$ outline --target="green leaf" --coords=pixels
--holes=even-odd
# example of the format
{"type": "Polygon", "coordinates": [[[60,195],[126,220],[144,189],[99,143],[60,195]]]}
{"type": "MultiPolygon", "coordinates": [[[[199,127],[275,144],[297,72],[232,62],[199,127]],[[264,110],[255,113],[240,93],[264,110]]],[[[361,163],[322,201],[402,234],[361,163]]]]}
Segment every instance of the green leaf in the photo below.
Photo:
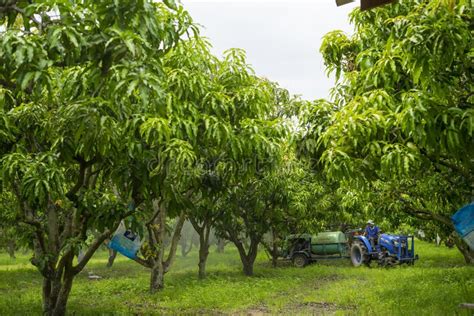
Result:
{"type": "Polygon", "coordinates": [[[170,8],[170,9],[177,10],[177,8],[176,1],[174,0],[163,0],[163,1],[166,5],[166,6],[170,8]]]}

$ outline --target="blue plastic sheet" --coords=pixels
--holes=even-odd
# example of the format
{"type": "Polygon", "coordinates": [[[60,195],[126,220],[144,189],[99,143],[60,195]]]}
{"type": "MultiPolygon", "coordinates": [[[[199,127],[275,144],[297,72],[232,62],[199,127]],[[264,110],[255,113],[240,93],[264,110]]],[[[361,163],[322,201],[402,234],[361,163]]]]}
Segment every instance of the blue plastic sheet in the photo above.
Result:
{"type": "Polygon", "coordinates": [[[460,209],[452,216],[452,220],[456,230],[463,239],[469,246],[472,249],[474,249],[474,203],[465,206],[460,209]]]}
{"type": "Polygon", "coordinates": [[[131,259],[135,259],[138,251],[140,249],[141,245],[140,237],[131,231],[126,229],[124,224],[122,222],[118,228],[108,245],[108,247],[115,250],[125,256],[131,259]]]}

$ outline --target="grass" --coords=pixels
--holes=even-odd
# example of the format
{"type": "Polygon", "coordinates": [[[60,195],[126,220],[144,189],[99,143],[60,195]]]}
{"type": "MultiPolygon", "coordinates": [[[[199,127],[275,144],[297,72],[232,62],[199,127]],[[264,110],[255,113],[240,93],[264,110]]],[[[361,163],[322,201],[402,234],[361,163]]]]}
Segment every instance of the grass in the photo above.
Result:
{"type": "MultiPolygon", "coordinates": [[[[161,293],[148,294],[149,271],[120,255],[111,269],[105,267],[107,256],[105,251],[98,252],[83,272],[76,278],[69,302],[68,313],[78,315],[169,314],[234,314],[253,315],[267,313],[295,314],[404,315],[470,315],[467,310],[458,309],[458,304],[465,302],[474,303],[474,268],[466,266],[459,251],[417,241],[417,249],[420,259],[413,267],[406,266],[389,269],[381,268],[352,268],[347,260],[330,260],[314,264],[302,269],[294,268],[284,264],[278,269],[271,268],[265,253],[260,253],[255,268],[255,277],[243,277],[237,251],[229,246],[224,254],[210,253],[208,265],[208,278],[202,281],[197,279],[197,252],[191,252],[186,258],[178,257],[175,264],[166,276],[166,288],[161,293]],[[97,281],[89,281],[86,274],[91,271],[103,278],[97,281]]],[[[19,255],[14,261],[5,254],[0,254],[0,315],[41,315],[41,279],[34,267],[29,264],[29,255],[19,255]]]]}

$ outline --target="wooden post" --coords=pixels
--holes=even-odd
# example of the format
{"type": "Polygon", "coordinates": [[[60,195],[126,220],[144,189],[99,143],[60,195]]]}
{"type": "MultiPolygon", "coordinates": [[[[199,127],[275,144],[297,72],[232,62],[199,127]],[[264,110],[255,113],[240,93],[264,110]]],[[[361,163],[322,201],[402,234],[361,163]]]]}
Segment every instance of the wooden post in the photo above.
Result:
{"type": "Polygon", "coordinates": [[[375,7],[395,2],[395,0],[361,0],[361,9],[362,11],[371,9],[375,7]]]}
{"type": "Polygon", "coordinates": [[[336,0],[336,5],[339,6],[347,4],[356,1],[354,0],[336,0]]]}

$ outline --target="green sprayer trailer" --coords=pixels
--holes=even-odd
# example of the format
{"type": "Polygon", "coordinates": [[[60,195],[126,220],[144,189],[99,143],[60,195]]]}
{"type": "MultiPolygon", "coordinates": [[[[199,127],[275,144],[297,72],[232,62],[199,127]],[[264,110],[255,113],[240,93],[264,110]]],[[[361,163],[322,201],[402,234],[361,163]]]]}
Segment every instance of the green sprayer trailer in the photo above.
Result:
{"type": "Polygon", "coordinates": [[[294,265],[298,267],[303,267],[309,263],[312,262],[323,259],[330,259],[349,258],[350,241],[342,231],[334,231],[332,232],[322,232],[315,235],[305,234],[301,234],[289,235],[285,240],[285,244],[283,247],[282,257],[293,261],[294,265]]]}

